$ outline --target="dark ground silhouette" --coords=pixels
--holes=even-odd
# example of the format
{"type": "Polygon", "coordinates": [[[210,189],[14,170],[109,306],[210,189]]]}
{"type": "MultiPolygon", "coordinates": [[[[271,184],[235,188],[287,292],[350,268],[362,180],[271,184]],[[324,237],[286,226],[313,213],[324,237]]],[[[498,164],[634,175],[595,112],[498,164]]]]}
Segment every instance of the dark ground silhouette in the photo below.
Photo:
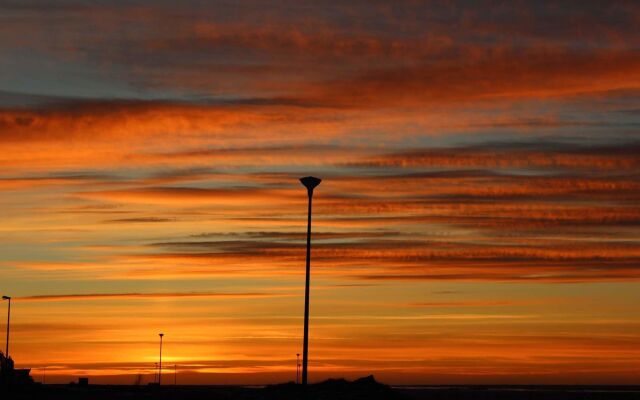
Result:
{"type": "Polygon", "coordinates": [[[481,386],[445,386],[399,387],[395,388],[405,399],[410,400],[424,399],[429,400],[609,400],[640,400],[640,386],[590,386],[540,385],[524,386],[485,385],[481,386]]]}
{"type": "Polygon", "coordinates": [[[32,399],[55,400],[82,400],[86,399],[99,400],[113,399],[184,400],[338,400],[514,400],[640,400],[640,386],[441,386],[391,387],[377,382],[370,376],[351,382],[341,379],[332,379],[316,384],[309,385],[306,393],[303,386],[290,383],[260,387],[226,386],[141,386],[97,385],[29,385],[13,389],[6,398],[20,400],[32,399]]]}
{"type": "Polygon", "coordinates": [[[289,383],[259,387],[227,386],[179,386],[168,385],[160,387],[156,385],[144,386],[90,385],[86,386],[76,385],[29,385],[13,388],[11,399],[94,399],[98,400],[107,399],[174,399],[197,400],[212,399],[235,400],[292,400],[297,399],[366,400],[398,400],[407,398],[399,392],[386,385],[376,382],[372,375],[350,382],[343,379],[332,379],[316,384],[312,384],[307,387],[293,383],[289,383]]]}

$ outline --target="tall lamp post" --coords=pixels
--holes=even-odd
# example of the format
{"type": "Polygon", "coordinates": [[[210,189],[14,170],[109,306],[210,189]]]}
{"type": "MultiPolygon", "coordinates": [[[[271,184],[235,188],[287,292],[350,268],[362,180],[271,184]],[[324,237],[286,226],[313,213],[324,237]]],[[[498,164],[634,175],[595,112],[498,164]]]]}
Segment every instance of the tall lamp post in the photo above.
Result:
{"type": "Polygon", "coordinates": [[[162,367],[162,350],[163,338],[164,334],[163,333],[159,333],[160,341],[159,364],[158,365],[158,385],[161,385],[162,367]]]}
{"type": "Polygon", "coordinates": [[[303,359],[302,372],[302,383],[305,387],[307,384],[308,349],[309,319],[309,298],[310,276],[311,237],[312,198],[314,188],[321,183],[321,179],[311,176],[300,178],[300,182],[307,188],[308,198],[308,214],[307,237],[306,260],[305,302],[304,319],[303,359]]]}
{"type": "Polygon", "coordinates": [[[5,357],[9,359],[9,349],[10,329],[10,322],[11,302],[11,298],[12,297],[3,295],[1,300],[8,300],[8,312],[7,317],[6,338],[6,344],[5,357]]]}

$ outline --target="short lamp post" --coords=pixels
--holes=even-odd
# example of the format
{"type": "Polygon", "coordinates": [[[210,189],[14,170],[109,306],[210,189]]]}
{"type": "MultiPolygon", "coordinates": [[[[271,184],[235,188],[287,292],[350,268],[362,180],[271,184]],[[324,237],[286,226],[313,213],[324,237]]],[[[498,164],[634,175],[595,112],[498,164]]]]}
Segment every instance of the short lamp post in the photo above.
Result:
{"type": "Polygon", "coordinates": [[[164,334],[163,333],[159,333],[160,341],[159,364],[158,365],[158,385],[161,385],[162,369],[162,350],[163,338],[164,334]]]}
{"type": "Polygon", "coordinates": [[[7,324],[6,329],[6,342],[5,357],[9,359],[9,352],[10,330],[10,325],[11,303],[11,298],[12,297],[3,295],[1,300],[7,300],[8,302],[7,324]]]}

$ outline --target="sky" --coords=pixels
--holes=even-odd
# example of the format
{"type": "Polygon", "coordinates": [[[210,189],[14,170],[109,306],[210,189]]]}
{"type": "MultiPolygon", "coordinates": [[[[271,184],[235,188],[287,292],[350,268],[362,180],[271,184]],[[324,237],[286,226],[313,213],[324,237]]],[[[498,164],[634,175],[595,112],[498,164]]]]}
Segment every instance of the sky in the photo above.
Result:
{"type": "MultiPolygon", "coordinates": [[[[297,178],[311,174],[324,179],[314,194],[309,380],[369,375],[391,384],[507,383],[640,383],[640,57],[640,3],[633,1],[349,1],[147,1],[3,0],[0,11],[0,293],[12,296],[10,355],[39,381],[66,382],[87,375],[96,383],[152,382],[158,355],[158,333],[164,332],[163,371],[171,382],[176,368],[178,383],[255,384],[295,380],[296,358],[302,347],[307,196],[297,178]]],[[[6,302],[1,303],[0,332],[5,332],[6,302]]]]}

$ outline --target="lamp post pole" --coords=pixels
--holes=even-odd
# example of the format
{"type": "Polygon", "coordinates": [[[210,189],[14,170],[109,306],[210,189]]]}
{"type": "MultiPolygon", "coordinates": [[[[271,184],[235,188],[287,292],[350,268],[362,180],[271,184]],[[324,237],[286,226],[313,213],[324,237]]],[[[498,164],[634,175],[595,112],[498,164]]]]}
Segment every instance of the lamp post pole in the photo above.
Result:
{"type": "Polygon", "coordinates": [[[160,351],[159,356],[158,375],[158,385],[161,385],[162,367],[162,350],[163,338],[164,334],[163,333],[159,333],[160,341],[160,351]]]}
{"type": "Polygon", "coordinates": [[[7,317],[6,338],[6,344],[5,357],[9,359],[9,350],[10,330],[10,323],[11,303],[11,297],[9,296],[2,296],[3,301],[4,300],[8,300],[8,312],[7,317]]]}
{"type": "Polygon", "coordinates": [[[299,377],[300,361],[299,359],[300,355],[298,352],[296,355],[296,384],[299,384],[299,377]]]}
{"type": "Polygon", "coordinates": [[[306,261],[305,299],[304,322],[303,356],[302,375],[302,382],[303,386],[307,386],[308,354],[309,319],[309,300],[310,278],[310,267],[311,245],[311,231],[313,189],[320,184],[321,179],[309,176],[300,179],[301,183],[307,188],[308,198],[308,213],[307,236],[306,261]]]}

